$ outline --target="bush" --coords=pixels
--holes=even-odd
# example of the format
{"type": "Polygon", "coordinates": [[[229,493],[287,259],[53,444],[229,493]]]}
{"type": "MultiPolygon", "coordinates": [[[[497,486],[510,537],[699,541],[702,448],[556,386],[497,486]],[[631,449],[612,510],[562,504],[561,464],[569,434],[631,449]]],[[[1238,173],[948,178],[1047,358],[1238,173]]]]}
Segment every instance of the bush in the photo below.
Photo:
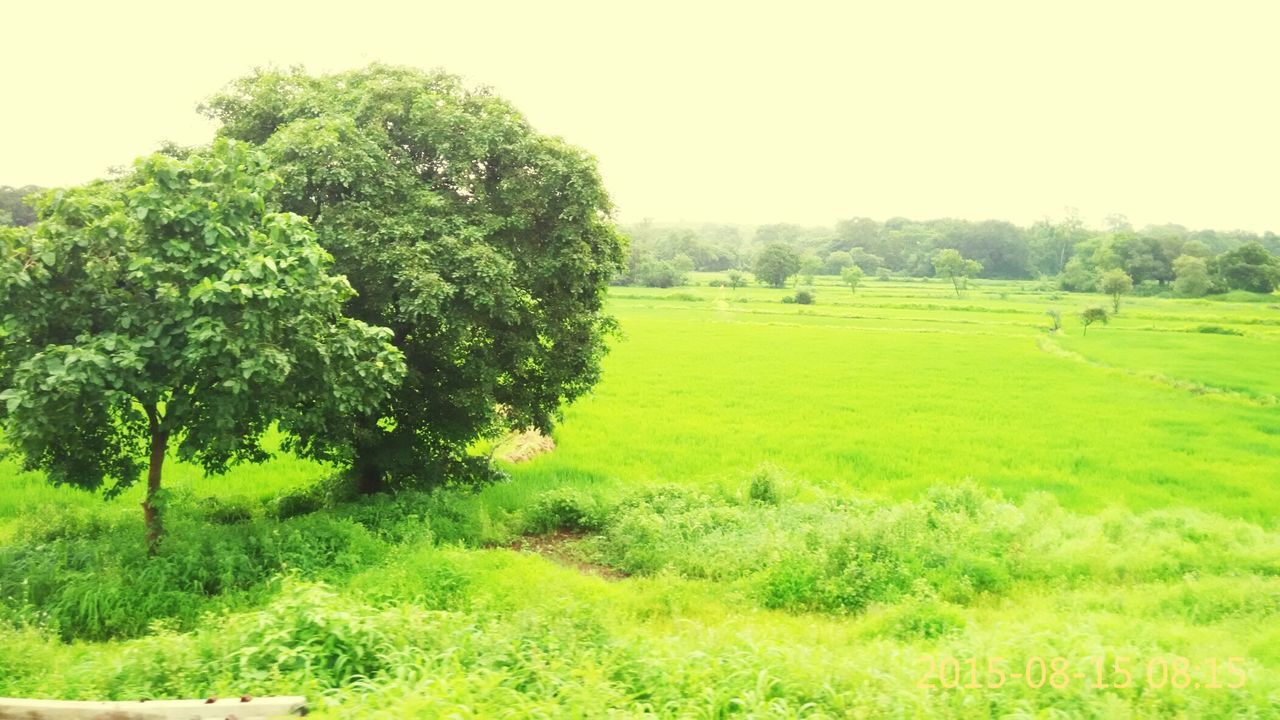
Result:
{"type": "Polygon", "coordinates": [[[0,615],[19,625],[45,627],[66,640],[102,640],[143,635],[156,620],[168,620],[178,629],[191,629],[206,612],[263,600],[283,573],[296,572],[321,578],[341,576],[380,559],[389,549],[356,523],[319,514],[281,522],[263,519],[240,522],[233,526],[207,525],[203,517],[177,516],[170,521],[171,531],[155,557],[148,557],[135,523],[120,521],[91,536],[61,536],[51,540],[36,540],[0,547],[0,615]]]}
{"type": "Polygon", "coordinates": [[[302,490],[283,494],[275,498],[273,507],[275,516],[282,520],[313,513],[323,508],[325,504],[322,494],[314,487],[302,490]]]}
{"type": "Polygon", "coordinates": [[[214,497],[205,498],[202,502],[204,513],[209,522],[224,525],[234,524],[249,521],[253,516],[253,505],[247,498],[241,497],[220,498],[214,497]]]}
{"type": "Polygon", "coordinates": [[[557,531],[582,532],[599,530],[605,525],[606,515],[596,500],[579,491],[569,488],[563,488],[542,493],[523,512],[523,529],[525,533],[542,534],[557,531]]]}
{"type": "Polygon", "coordinates": [[[1167,285],[1163,285],[1157,281],[1148,279],[1136,284],[1133,289],[1133,294],[1142,297],[1172,297],[1173,293],[1167,285]]]}
{"type": "Polygon", "coordinates": [[[417,607],[430,610],[460,610],[468,608],[473,580],[451,554],[433,547],[424,547],[417,550],[388,564],[364,571],[351,580],[350,587],[372,601],[388,605],[408,601],[417,607]]]}
{"type": "Polygon", "coordinates": [[[1051,308],[1045,311],[1045,315],[1051,319],[1052,324],[1050,328],[1051,331],[1056,332],[1060,330],[1062,326],[1062,320],[1061,311],[1056,308],[1051,308]]]}
{"type": "Polygon", "coordinates": [[[1195,327],[1195,332],[1207,334],[1211,334],[1235,336],[1243,336],[1246,334],[1239,329],[1216,325],[1208,324],[1203,324],[1195,327]]]}
{"type": "Polygon", "coordinates": [[[940,602],[924,600],[913,600],[901,604],[888,613],[886,620],[886,629],[888,635],[900,641],[933,640],[955,632],[965,627],[964,615],[952,606],[940,602]]]}
{"type": "Polygon", "coordinates": [[[796,304],[807,305],[815,304],[815,293],[811,290],[806,289],[795,292],[794,301],[796,304]]]}
{"type": "Polygon", "coordinates": [[[389,668],[389,653],[395,626],[393,622],[379,622],[378,616],[367,611],[361,612],[346,599],[329,589],[321,586],[295,584],[266,610],[252,617],[252,625],[241,634],[242,649],[234,657],[242,679],[261,682],[274,677],[305,674],[309,679],[328,689],[343,686],[357,679],[373,679],[389,668]]]}
{"type": "Polygon", "coordinates": [[[751,501],[769,505],[780,505],[782,497],[783,474],[781,470],[774,465],[766,463],[762,465],[752,474],[748,490],[748,497],[751,501]]]}

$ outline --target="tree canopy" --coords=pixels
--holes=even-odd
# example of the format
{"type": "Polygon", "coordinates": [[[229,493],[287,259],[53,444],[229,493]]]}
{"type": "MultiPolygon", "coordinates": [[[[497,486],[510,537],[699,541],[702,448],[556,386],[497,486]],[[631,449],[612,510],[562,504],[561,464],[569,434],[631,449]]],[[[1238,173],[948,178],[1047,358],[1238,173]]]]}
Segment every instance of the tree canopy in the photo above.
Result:
{"type": "Polygon", "coordinates": [[[205,104],[207,115],[221,122],[220,136],[248,141],[264,148],[283,179],[273,195],[285,209],[312,220],[319,241],[359,293],[349,312],[369,324],[389,327],[409,366],[406,377],[379,419],[359,422],[355,448],[357,478],[364,491],[380,490],[390,481],[434,481],[466,461],[466,446],[479,436],[527,426],[548,429],[562,404],[583,394],[595,383],[613,322],[602,310],[607,282],[622,269],[624,244],[611,219],[611,205],[591,156],[559,139],[537,133],[511,105],[484,89],[470,90],[449,74],[377,65],[359,71],[316,77],[297,72],[259,72],[237,81],[205,104]]]}
{"type": "Polygon", "coordinates": [[[1129,293],[1134,289],[1133,280],[1125,271],[1118,269],[1112,269],[1103,274],[1099,282],[1100,291],[1112,297],[1113,305],[1113,313],[1119,314],[1120,304],[1120,296],[1129,293]]]}
{"type": "MultiPolygon", "coordinates": [[[[952,249],[982,265],[979,277],[1012,279],[1056,275],[1063,290],[1096,291],[1102,274],[1115,268],[1128,274],[1144,295],[1166,290],[1176,276],[1174,261],[1184,255],[1207,260],[1255,241],[1272,255],[1280,254],[1280,234],[1239,231],[1192,230],[1176,224],[1150,225],[1137,229],[1121,216],[1110,217],[1101,229],[1087,227],[1072,209],[1061,220],[1043,219],[1026,228],[1002,221],[973,221],[951,218],[924,220],[893,218],[880,222],[865,217],[842,220],[829,227],[776,224],[751,227],[716,224],[660,224],[650,220],[625,227],[635,256],[658,263],[673,263],[678,256],[688,256],[696,271],[722,271],[727,268],[748,269],[764,248],[776,242],[788,246],[802,257],[811,254],[823,259],[822,274],[837,276],[848,264],[857,264],[868,277],[886,270],[892,274],[922,277],[936,275],[931,259],[939,250],[952,249]]],[[[617,278],[622,284],[644,284],[643,274],[629,273],[617,278]]],[[[1216,275],[1209,291],[1225,291],[1229,287],[1216,275]]]]}
{"type": "Polygon", "coordinates": [[[850,286],[852,292],[856,292],[857,287],[861,282],[864,276],[863,270],[858,265],[853,265],[844,268],[841,272],[841,278],[842,282],[850,286]]]}
{"type": "Polygon", "coordinates": [[[1262,293],[1273,293],[1280,284],[1280,259],[1268,253],[1262,245],[1256,242],[1247,244],[1223,254],[1214,260],[1219,275],[1227,288],[1262,293]]]}
{"type": "Polygon", "coordinates": [[[390,331],[342,316],[342,305],[354,295],[345,279],[328,273],[332,263],[303,217],[274,211],[268,199],[274,182],[262,155],[242,144],[220,142],[185,161],[158,155],[143,159],[122,179],[44,194],[38,204],[39,222],[31,229],[9,229],[0,234],[0,412],[7,438],[21,451],[26,468],[43,470],[52,482],[119,493],[148,469],[148,487],[144,505],[152,547],[160,535],[161,468],[168,449],[214,473],[238,462],[265,460],[262,436],[274,422],[290,436],[290,448],[314,458],[335,459],[351,435],[349,421],[382,403],[404,371],[401,353],[390,344],[390,331]]]}
{"type": "Polygon", "coordinates": [[[1182,255],[1177,258],[1174,263],[1175,278],[1174,289],[1180,295],[1188,297],[1199,297],[1205,295],[1213,285],[1209,274],[1208,265],[1204,258],[1188,255],[1182,255]]]}
{"type": "Polygon", "coordinates": [[[982,264],[974,260],[965,258],[957,249],[943,249],[933,256],[932,263],[937,274],[946,277],[952,281],[957,297],[961,296],[960,291],[968,277],[976,275],[982,271],[982,264]]]}
{"type": "Polygon", "coordinates": [[[772,243],[763,249],[756,258],[754,269],[754,273],[758,280],[774,287],[780,287],[784,286],[788,278],[801,270],[801,260],[799,254],[789,247],[781,243],[772,243]]]}
{"type": "Polygon", "coordinates": [[[1096,322],[1102,322],[1105,326],[1109,321],[1109,316],[1105,308],[1099,305],[1092,305],[1083,309],[1079,315],[1080,321],[1083,327],[1082,335],[1087,335],[1087,328],[1096,322]]]}

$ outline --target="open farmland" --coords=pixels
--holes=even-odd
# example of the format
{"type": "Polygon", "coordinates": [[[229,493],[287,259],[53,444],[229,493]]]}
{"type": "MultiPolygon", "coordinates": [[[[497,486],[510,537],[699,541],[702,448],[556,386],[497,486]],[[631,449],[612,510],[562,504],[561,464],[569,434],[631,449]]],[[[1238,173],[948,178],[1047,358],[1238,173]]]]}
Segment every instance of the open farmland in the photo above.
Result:
{"type": "Polygon", "coordinates": [[[510,479],[474,491],[461,488],[354,503],[334,494],[329,467],[284,456],[212,479],[177,461],[171,468],[171,535],[157,558],[146,559],[136,519],[140,487],[106,502],[0,464],[0,696],[112,698],[307,693],[322,716],[617,717],[1278,717],[1280,705],[1280,295],[1251,302],[1126,297],[1118,316],[1083,335],[1075,315],[1103,297],[1057,292],[1035,282],[974,282],[958,299],[947,282],[866,279],[854,294],[834,278],[818,278],[815,305],[782,304],[794,290],[716,287],[717,274],[696,274],[693,287],[611,289],[608,309],[622,326],[595,391],[568,408],[553,451],[505,469],[510,479]],[[1011,672],[1063,657],[1070,672],[1041,683],[987,681],[988,658],[1011,672]],[[925,672],[948,656],[964,662],[960,687],[925,672]],[[1241,667],[1248,681],[1235,684],[1210,658],[1241,667]],[[1106,668],[1107,687],[1086,687],[1097,662],[1106,668]],[[1195,665],[1160,681],[1174,655],[1195,665]],[[1062,311],[1063,331],[1048,332],[1050,307],[1062,311]],[[1113,675],[1117,665],[1135,677],[1127,686],[1113,675]]]}

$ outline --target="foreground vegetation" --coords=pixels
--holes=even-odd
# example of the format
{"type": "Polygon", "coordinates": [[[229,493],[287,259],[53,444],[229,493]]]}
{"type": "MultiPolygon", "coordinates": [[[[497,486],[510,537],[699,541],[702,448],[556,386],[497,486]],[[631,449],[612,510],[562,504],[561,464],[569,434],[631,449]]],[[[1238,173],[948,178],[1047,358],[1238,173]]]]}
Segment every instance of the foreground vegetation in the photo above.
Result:
{"type": "MultiPolygon", "coordinates": [[[[1280,300],[1259,295],[1220,300],[1127,299],[1122,314],[1082,335],[1075,313],[1108,298],[1061,294],[1038,284],[973,282],[959,299],[949,281],[863,281],[855,293],[832,277],[815,279],[812,305],[782,304],[793,289],[713,287],[724,275],[698,275],[697,286],[669,290],[614,288],[609,307],[623,329],[597,390],[569,408],[551,453],[505,468],[511,479],[493,485],[357,498],[329,478],[332,467],[284,456],[210,480],[183,462],[170,468],[170,539],[148,560],[134,516],[140,487],[109,501],[56,487],[6,461],[0,503],[0,695],[123,698],[303,692],[328,716],[699,717],[1274,717],[1280,714],[1280,493],[1273,468],[1280,446],[1273,362],[1280,339],[1280,300]],[[1002,658],[1013,668],[1040,657],[1146,660],[1167,656],[1240,659],[1249,681],[1240,688],[1151,687],[1143,676],[1129,688],[1041,687],[919,689],[929,657],[1002,658]],[[1048,308],[1061,309],[1063,330],[1049,333],[1048,308]]],[[[1209,685],[1203,665],[1189,677],[1209,685]]]]}

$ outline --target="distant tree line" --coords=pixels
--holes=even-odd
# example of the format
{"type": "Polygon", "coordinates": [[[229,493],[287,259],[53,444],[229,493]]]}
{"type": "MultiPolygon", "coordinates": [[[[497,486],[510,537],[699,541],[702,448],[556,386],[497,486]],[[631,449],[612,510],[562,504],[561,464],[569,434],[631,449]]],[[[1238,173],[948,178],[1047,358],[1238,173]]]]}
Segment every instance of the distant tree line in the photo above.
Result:
{"type": "Polygon", "coordinates": [[[866,218],[845,219],[828,228],[776,223],[752,228],[720,224],[663,224],[647,221],[622,227],[631,240],[627,264],[616,283],[665,287],[683,284],[690,271],[754,270],[766,266],[771,272],[759,281],[782,286],[775,274],[785,267],[789,274],[842,276],[846,268],[858,267],[864,276],[889,274],[913,277],[956,276],[938,269],[934,262],[940,251],[953,250],[972,264],[973,277],[1010,279],[1055,278],[1062,289],[1073,291],[1101,291],[1106,272],[1120,270],[1131,279],[1136,294],[1168,292],[1191,297],[1231,290],[1271,293],[1280,283],[1280,234],[1239,231],[1191,230],[1179,225],[1150,225],[1137,230],[1122,216],[1110,216],[1102,229],[1088,228],[1073,212],[1060,220],[1045,219],[1026,227],[999,220],[975,221],[948,219],[917,221],[899,217],[880,222],[866,218]]]}
{"type": "Polygon", "coordinates": [[[0,186],[0,226],[29,226],[35,222],[36,216],[34,208],[23,199],[44,189],[33,185],[22,187],[0,186]]]}

